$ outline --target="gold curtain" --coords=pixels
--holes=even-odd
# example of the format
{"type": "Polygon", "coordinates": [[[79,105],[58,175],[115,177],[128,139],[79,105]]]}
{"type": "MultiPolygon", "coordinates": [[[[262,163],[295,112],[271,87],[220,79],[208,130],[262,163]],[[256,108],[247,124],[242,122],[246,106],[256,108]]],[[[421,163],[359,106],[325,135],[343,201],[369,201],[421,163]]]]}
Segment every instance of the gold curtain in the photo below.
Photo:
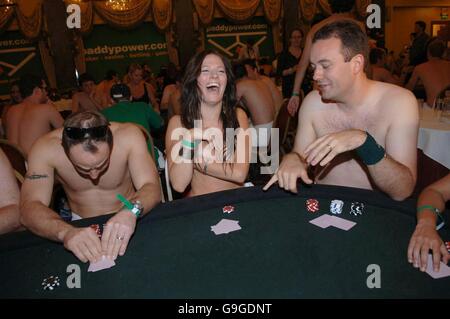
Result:
{"type": "Polygon", "coordinates": [[[260,0],[216,0],[218,5],[226,16],[232,20],[239,21],[247,20],[253,16],[259,4],[260,0]]]}
{"type": "Polygon", "coordinates": [[[151,3],[151,0],[128,0],[127,2],[123,2],[119,1],[115,2],[109,1],[101,2],[97,1],[93,2],[96,12],[106,21],[110,24],[116,27],[124,29],[129,29],[134,27],[144,21],[148,14],[151,3]]]}
{"type": "Polygon", "coordinates": [[[301,14],[301,16],[305,22],[310,23],[311,23],[313,19],[316,12],[317,0],[299,0],[299,6],[301,14]]]}
{"type": "Polygon", "coordinates": [[[281,0],[264,0],[263,3],[265,15],[268,21],[272,23],[276,23],[279,20],[281,12],[281,0]]]}
{"type": "Polygon", "coordinates": [[[80,0],[64,0],[66,7],[71,4],[76,4],[80,6],[81,24],[81,28],[78,30],[83,34],[87,34],[92,30],[93,24],[93,9],[92,2],[80,2],[80,0]]]}
{"type": "Polygon", "coordinates": [[[329,6],[328,0],[319,0],[319,4],[323,12],[327,15],[331,15],[332,13],[330,5],[329,6]]]}
{"type": "Polygon", "coordinates": [[[13,15],[14,11],[13,7],[11,6],[7,7],[1,7],[0,10],[0,33],[1,31],[5,31],[4,29],[8,24],[8,23],[13,15]]]}
{"type": "Polygon", "coordinates": [[[43,19],[42,18],[42,4],[43,0],[17,0],[17,4],[15,10],[16,15],[20,30],[28,38],[34,39],[38,37],[40,33],[43,19]]]}
{"type": "Polygon", "coordinates": [[[164,30],[171,24],[172,20],[172,13],[173,11],[172,0],[153,0],[152,10],[154,23],[160,30],[164,30]]]}
{"type": "Polygon", "coordinates": [[[84,50],[84,44],[82,35],[76,34],[74,38],[74,42],[76,50],[76,51],[74,59],[75,66],[79,74],[85,73],[86,71],[86,66],[84,50]]]}
{"type": "Polygon", "coordinates": [[[199,18],[203,25],[207,25],[211,23],[213,19],[215,6],[214,5],[214,0],[193,0],[194,6],[199,18]]]}
{"type": "Polygon", "coordinates": [[[47,41],[42,39],[38,41],[38,46],[40,54],[43,67],[45,72],[48,79],[49,85],[52,88],[57,88],[56,75],[53,59],[51,55],[47,44],[46,42],[47,41]]]}
{"type": "Polygon", "coordinates": [[[356,10],[357,14],[361,17],[365,17],[367,13],[366,11],[367,7],[371,2],[370,0],[357,0],[356,3],[356,10]]]}

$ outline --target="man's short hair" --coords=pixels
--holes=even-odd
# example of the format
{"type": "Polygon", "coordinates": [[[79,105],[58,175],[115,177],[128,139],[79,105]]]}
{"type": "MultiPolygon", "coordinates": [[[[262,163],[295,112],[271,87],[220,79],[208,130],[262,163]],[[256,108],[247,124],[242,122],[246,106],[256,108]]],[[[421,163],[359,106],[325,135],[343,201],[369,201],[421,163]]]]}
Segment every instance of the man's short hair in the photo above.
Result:
{"type": "Polygon", "coordinates": [[[78,82],[79,82],[79,84],[80,88],[83,84],[83,83],[91,81],[95,83],[94,77],[91,75],[87,73],[84,73],[80,75],[78,82]]]}
{"type": "Polygon", "coordinates": [[[233,72],[236,80],[243,78],[245,76],[247,76],[247,71],[244,64],[242,62],[238,62],[233,64],[233,72]]]}
{"type": "Polygon", "coordinates": [[[105,78],[107,80],[112,80],[113,78],[118,76],[118,74],[115,70],[111,69],[107,71],[105,78]]]}
{"type": "Polygon", "coordinates": [[[445,44],[442,40],[437,39],[433,39],[428,45],[428,50],[429,54],[433,57],[441,58],[443,56],[446,49],[446,45],[445,44]]]}
{"type": "Polygon", "coordinates": [[[115,84],[111,87],[110,94],[111,96],[116,102],[122,100],[129,100],[131,95],[130,89],[128,86],[128,85],[120,83],[121,84],[115,84]]]}
{"type": "Polygon", "coordinates": [[[327,24],[321,28],[314,34],[313,43],[319,40],[326,40],[334,37],[341,40],[341,53],[343,54],[345,62],[349,62],[355,55],[359,54],[363,55],[364,59],[365,67],[367,67],[368,63],[369,48],[367,35],[363,32],[358,24],[352,20],[346,19],[348,20],[340,20],[327,24]]]}
{"type": "Polygon", "coordinates": [[[385,52],[383,49],[379,48],[373,48],[370,50],[369,57],[370,64],[375,64],[385,56],[385,52]]]}
{"type": "Polygon", "coordinates": [[[328,2],[333,13],[341,13],[350,12],[353,8],[355,4],[355,0],[328,0],[328,2]]]}
{"type": "Polygon", "coordinates": [[[256,60],[254,59],[247,58],[249,59],[244,59],[242,62],[244,66],[247,65],[248,65],[254,69],[257,69],[256,60]]]}
{"type": "Polygon", "coordinates": [[[96,153],[98,150],[96,143],[101,142],[107,142],[111,150],[112,149],[113,141],[112,133],[109,127],[110,123],[104,115],[95,111],[85,111],[71,114],[65,121],[63,126],[62,143],[64,150],[68,156],[71,147],[78,144],[82,144],[84,150],[91,153],[96,153]],[[108,126],[105,136],[98,138],[96,138],[87,133],[83,138],[79,139],[70,138],[67,132],[67,128],[89,128],[100,127],[103,126],[108,126]]]}
{"type": "Polygon", "coordinates": [[[415,22],[415,25],[417,25],[422,29],[420,30],[425,31],[426,27],[426,23],[424,21],[420,20],[419,20],[415,22]]]}
{"type": "Polygon", "coordinates": [[[37,88],[41,87],[43,79],[40,77],[35,75],[29,74],[24,74],[20,79],[18,85],[19,83],[19,89],[22,96],[22,98],[27,98],[27,97],[32,95],[35,88],[37,88]]]}

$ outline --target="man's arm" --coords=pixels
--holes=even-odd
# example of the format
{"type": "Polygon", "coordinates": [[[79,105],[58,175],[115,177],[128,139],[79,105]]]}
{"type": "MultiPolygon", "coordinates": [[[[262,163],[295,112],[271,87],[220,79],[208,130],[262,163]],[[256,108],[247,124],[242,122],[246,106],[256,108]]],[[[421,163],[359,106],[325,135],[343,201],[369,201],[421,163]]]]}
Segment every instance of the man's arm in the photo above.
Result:
{"type": "Polygon", "coordinates": [[[76,228],[63,221],[59,215],[48,207],[51,199],[54,177],[54,167],[50,164],[54,151],[51,150],[52,141],[47,136],[43,136],[35,142],[28,156],[28,169],[26,177],[22,187],[20,207],[21,211],[21,223],[30,230],[38,235],[59,242],[64,242],[64,246],[75,254],[82,262],[98,260],[101,256],[101,248],[100,241],[94,231],[91,227],[81,228],[76,228]]]}
{"type": "Polygon", "coordinates": [[[13,169],[8,159],[0,148],[0,220],[0,234],[4,234],[16,230],[20,227],[20,219],[19,208],[20,192],[13,171],[13,169]]]}
{"type": "Polygon", "coordinates": [[[74,94],[73,93],[72,100],[72,113],[76,113],[78,111],[79,107],[79,92],[78,92],[74,94]]]}
{"type": "Polygon", "coordinates": [[[405,88],[411,91],[413,91],[416,85],[420,78],[420,69],[419,67],[415,67],[413,71],[412,75],[408,82],[405,86],[405,88]]]}
{"type": "Polygon", "coordinates": [[[393,121],[387,132],[385,149],[387,156],[377,164],[368,166],[369,172],[375,183],[380,189],[396,200],[402,200],[410,196],[414,189],[417,176],[417,141],[419,121],[417,102],[412,93],[399,88],[402,92],[389,97],[391,105],[395,105],[392,117],[393,121]]]}
{"type": "Polygon", "coordinates": [[[51,126],[55,129],[59,128],[63,126],[64,120],[60,113],[52,106],[50,105],[48,105],[48,113],[50,121],[51,126]]]}
{"type": "Polygon", "coordinates": [[[416,268],[420,268],[421,271],[426,271],[429,251],[432,250],[433,262],[433,267],[435,271],[439,271],[439,267],[441,258],[446,265],[450,259],[450,255],[436,229],[438,217],[435,209],[442,213],[445,209],[445,202],[450,200],[450,173],[448,175],[427,187],[422,191],[418,199],[417,205],[418,209],[417,216],[417,226],[410,240],[408,248],[408,260],[416,268]]]}

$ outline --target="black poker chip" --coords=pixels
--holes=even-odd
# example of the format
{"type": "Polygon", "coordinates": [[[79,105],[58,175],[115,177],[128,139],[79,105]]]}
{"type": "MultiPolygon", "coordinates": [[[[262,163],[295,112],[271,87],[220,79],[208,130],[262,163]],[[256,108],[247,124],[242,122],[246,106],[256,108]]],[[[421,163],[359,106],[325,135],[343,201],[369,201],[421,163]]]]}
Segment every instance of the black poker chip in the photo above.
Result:
{"type": "Polygon", "coordinates": [[[41,286],[42,285],[43,290],[52,290],[56,287],[59,287],[60,285],[60,280],[58,276],[51,276],[43,279],[41,286]]]}

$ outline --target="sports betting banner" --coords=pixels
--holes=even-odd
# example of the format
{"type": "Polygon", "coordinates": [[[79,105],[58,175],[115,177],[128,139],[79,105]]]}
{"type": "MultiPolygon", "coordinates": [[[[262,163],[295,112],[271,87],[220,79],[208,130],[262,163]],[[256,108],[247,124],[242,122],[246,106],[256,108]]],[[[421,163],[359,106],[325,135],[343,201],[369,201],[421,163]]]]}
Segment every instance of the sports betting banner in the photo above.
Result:
{"type": "Polygon", "coordinates": [[[254,17],[248,23],[242,24],[233,24],[225,19],[214,19],[211,25],[205,27],[205,47],[209,49],[213,49],[225,55],[230,59],[236,59],[238,56],[238,48],[245,46],[247,40],[252,39],[259,49],[260,57],[274,57],[274,49],[272,31],[271,27],[263,17],[254,17]]]}
{"type": "Polygon", "coordinates": [[[169,64],[169,59],[167,46],[164,34],[159,33],[154,25],[150,23],[143,23],[137,28],[130,30],[118,30],[106,25],[95,25],[93,30],[88,36],[84,38],[85,56],[87,72],[94,76],[97,82],[103,79],[107,71],[112,69],[118,72],[121,78],[124,75],[129,64],[136,63],[145,63],[149,65],[154,73],[157,74],[161,66],[169,64]]]}
{"type": "Polygon", "coordinates": [[[38,48],[36,43],[31,42],[27,39],[18,31],[7,31],[2,33],[0,41],[0,97],[3,99],[9,99],[10,86],[11,82],[19,79],[21,75],[28,73],[37,75],[46,78],[38,48]]]}

